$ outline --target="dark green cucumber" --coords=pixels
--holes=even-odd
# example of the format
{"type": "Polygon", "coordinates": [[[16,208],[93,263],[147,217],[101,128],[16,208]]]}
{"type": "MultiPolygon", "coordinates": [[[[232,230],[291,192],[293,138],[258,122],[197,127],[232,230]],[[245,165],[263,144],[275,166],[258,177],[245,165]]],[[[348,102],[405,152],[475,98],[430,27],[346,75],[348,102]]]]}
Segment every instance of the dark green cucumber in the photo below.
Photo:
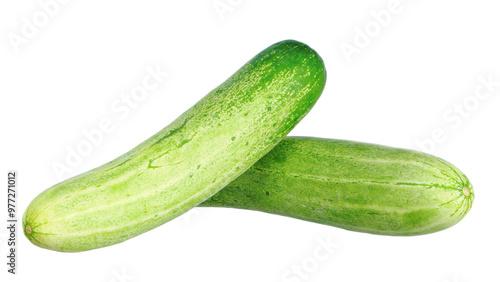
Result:
{"type": "Polygon", "coordinates": [[[287,137],[269,153],[238,178],[199,206],[208,207],[229,207],[254,210],[291,217],[334,226],[350,230],[385,235],[417,235],[430,233],[445,229],[455,224],[465,216],[471,207],[474,197],[473,187],[465,175],[451,164],[437,157],[415,151],[349,141],[300,137],[287,137]]]}
{"type": "Polygon", "coordinates": [[[226,81],[216,88],[165,128],[127,153],[102,166],[62,182],[44,191],[31,202],[24,215],[23,222],[25,234],[32,243],[44,248],[60,251],[83,251],[111,245],[124,241],[156,227],[182,214],[210,197],[237,177],[273,148],[312,108],[324,88],[326,77],[323,61],[316,52],[304,44],[294,41],[283,41],[269,47],[252,59],[226,81]]]}

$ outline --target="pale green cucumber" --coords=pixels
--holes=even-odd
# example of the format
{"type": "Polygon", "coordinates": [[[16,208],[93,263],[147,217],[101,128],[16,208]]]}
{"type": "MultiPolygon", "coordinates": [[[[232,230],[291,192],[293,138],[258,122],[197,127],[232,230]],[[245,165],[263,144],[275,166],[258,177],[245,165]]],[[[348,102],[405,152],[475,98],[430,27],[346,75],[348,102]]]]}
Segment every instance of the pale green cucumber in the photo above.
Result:
{"type": "Polygon", "coordinates": [[[237,177],[273,148],[310,110],[320,95],[325,85],[326,75],[323,62],[316,52],[304,44],[294,41],[284,41],[273,45],[258,54],[227,80],[212,91],[168,126],[127,153],[102,166],[57,184],[38,195],[29,205],[23,217],[24,233],[32,243],[44,248],[60,251],[83,251],[108,246],[124,241],[154,228],[180,215],[204,201],[237,177]]]}
{"type": "Polygon", "coordinates": [[[269,153],[238,178],[199,206],[209,207],[229,207],[253,210],[282,215],[356,231],[388,235],[418,235],[430,233],[445,229],[459,222],[467,213],[471,207],[474,197],[473,187],[465,175],[453,165],[437,157],[420,152],[377,145],[348,141],[301,137],[287,137],[269,153]]]}

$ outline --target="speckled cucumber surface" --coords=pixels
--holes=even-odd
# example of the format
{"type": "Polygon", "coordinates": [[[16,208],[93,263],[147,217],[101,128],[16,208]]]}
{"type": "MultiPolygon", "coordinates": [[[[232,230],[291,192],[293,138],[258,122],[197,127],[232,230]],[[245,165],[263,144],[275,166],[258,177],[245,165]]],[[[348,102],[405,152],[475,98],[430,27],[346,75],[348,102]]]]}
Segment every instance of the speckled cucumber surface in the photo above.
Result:
{"type": "Polygon", "coordinates": [[[459,222],[469,211],[474,199],[474,192],[471,183],[461,171],[448,162],[434,156],[420,152],[378,145],[349,141],[303,137],[287,137],[269,153],[243,174],[225,188],[200,205],[207,207],[227,207],[254,210],[291,217],[338,227],[350,230],[385,235],[421,235],[443,230],[459,222]]]}
{"type": "Polygon", "coordinates": [[[309,111],[318,99],[325,85],[326,74],[323,62],[316,52],[303,43],[289,40],[274,44],[255,56],[233,75],[165,128],[130,151],[110,162],[92,170],[57,184],[44,191],[32,201],[25,212],[23,219],[24,233],[31,242],[41,247],[54,250],[72,252],[89,250],[115,244],[129,239],[165,223],[203,202],[237,177],[278,144],[309,111]]]}

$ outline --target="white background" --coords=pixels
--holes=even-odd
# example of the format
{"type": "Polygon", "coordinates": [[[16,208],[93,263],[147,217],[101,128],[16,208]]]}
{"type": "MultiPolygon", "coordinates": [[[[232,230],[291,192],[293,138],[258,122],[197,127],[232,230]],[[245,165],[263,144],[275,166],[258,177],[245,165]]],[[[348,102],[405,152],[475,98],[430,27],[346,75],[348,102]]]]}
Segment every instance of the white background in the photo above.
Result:
{"type": "MultiPolygon", "coordinates": [[[[429,151],[453,163],[468,175],[475,187],[476,200],[469,214],[456,226],[435,234],[413,237],[392,237],[369,235],[262,213],[229,209],[199,208],[152,231],[118,245],[82,253],[59,253],[35,247],[19,231],[18,276],[6,274],[6,228],[0,228],[2,281],[301,281],[467,282],[474,281],[499,281],[500,231],[498,227],[500,189],[498,182],[499,158],[500,86],[493,87],[489,97],[475,98],[475,91],[481,84],[481,77],[500,82],[500,4],[496,1],[434,1],[426,0],[305,1],[209,0],[199,1],[70,1],[52,6],[50,17],[42,7],[48,0],[35,1],[3,1],[0,5],[0,25],[1,161],[0,172],[15,168],[20,172],[18,217],[37,194],[59,181],[53,163],[66,164],[67,151],[87,139],[83,132],[97,129],[101,120],[110,119],[114,128],[70,171],[63,174],[65,178],[87,171],[124,153],[168,124],[256,54],[273,43],[286,39],[295,39],[310,45],[323,57],[328,73],[327,85],[315,108],[290,134],[354,140],[429,151]],[[170,73],[126,115],[111,108],[119,104],[148,74],[148,67],[170,73]],[[334,242],[336,246],[326,259],[318,262],[313,255],[321,240],[334,242]],[[416,144],[434,136],[438,137],[424,148],[416,144]],[[377,24],[374,14],[392,16],[377,24]],[[347,56],[342,48],[349,45],[356,53],[347,56]],[[456,112],[465,102],[464,113],[456,112]],[[367,27],[370,35],[362,40],[367,27]],[[300,268],[303,275],[292,274],[300,268]],[[37,30],[29,29],[30,22],[37,30]]],[[[6,184],[2,184],[0,216],[6,220],[6,184]]]]}

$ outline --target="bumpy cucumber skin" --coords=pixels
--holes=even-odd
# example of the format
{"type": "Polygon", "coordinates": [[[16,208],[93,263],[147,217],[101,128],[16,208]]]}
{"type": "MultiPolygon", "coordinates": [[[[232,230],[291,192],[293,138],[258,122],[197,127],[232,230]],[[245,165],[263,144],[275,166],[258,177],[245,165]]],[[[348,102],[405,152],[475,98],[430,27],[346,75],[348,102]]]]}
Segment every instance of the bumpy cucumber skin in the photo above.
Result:
{"type": "Polygon", "coordinates": [[[287,137],[269,153],[238,178],[201,205],[207,207],[228,207],[254,210],[296,218],[338,227],[350,230],[375,234],[404,236],[428,234],[451,227],[462,219],[470,209],[474,198],[474,192],[471,183],[463,173],[451,164],[437,157],[420,152],[377,145],[349,141],[301,137],[287,137]]]}
{"type": "Polygon", "coordinates": [[[23,217],[24,233],[31,242],[41,247],[58,251],[72,252],[89,250],[119,243],[159,226],[203,202],[237,177],[273,148],[311,109],[323,90],[326,80],[326,74],[323,62],[316,52],[303,43],[287,40],[272,45],[253,58],[227,80],[208,94],[168,126],[127,153],[102,166],[62,182],[44,191],[31,202],[23,217]]]}

